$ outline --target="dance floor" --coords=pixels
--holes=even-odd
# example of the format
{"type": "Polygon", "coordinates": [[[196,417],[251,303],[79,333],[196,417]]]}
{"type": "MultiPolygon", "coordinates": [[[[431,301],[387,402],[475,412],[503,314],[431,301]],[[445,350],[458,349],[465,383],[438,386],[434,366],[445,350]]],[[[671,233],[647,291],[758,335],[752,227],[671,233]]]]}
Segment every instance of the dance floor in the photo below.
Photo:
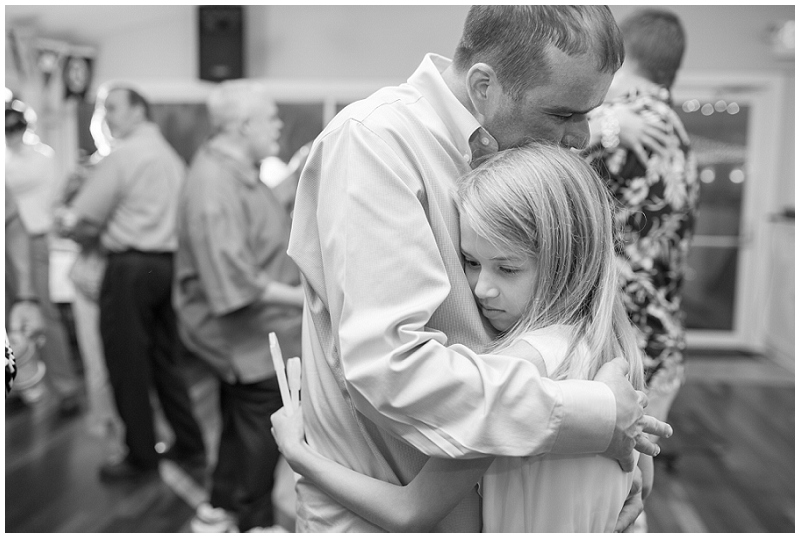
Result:
{"type": "MultiPolygon", "coordinates": [[[[762,358],[744,354],[696,352],[687,361],[687,381],[677,397],[670,418],[676,435],[662,442],[663,454],[656,459],[655,487],[645,507],[650,532],[795,532],[795,438],[795,375],[762,358]]],[[[46,398],[30,407],[5,410],[5,532],[189,532],[188,524],[196,505],[206,497],[202,476],[193,476],[169,461],[162,462],[159,477],[140,484],[100,484],[96,469],[109,450],[105,441],[87,433],[84,415],[60,419],[53,398],[46,398]]],[[[214,382],[204,371],[189,368],[193,396],[210,446],[218,429],[214,382]]],[[[280,524],[292,530],[294,502],[292,474],[285,464],[278,468],[278,483],[273,496],[280,524]]],[[[169,443],[169,430],[163,424],[158,428],[162,438],[169,443]]]]}

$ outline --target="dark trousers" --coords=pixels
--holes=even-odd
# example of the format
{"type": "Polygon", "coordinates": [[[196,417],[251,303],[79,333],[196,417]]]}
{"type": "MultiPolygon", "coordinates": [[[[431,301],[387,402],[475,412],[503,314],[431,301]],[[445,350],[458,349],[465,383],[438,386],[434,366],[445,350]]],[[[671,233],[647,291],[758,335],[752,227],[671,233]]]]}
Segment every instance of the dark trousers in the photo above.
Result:
{"type": "Polygon", "coordinates": [[[119,414],[126,427],[125,439],[128,449],[128,459],[132,464],[146,468],[157,467],[158,455],[155,449],[155,434],[153,410],[150,399],[150,388],[154,387],[159,398],[163,411],[175,434],[175,448],[180,452],[190,454],[204,452],[202,432],[193,412],[187,384],[178,367],[179,345],[175,315],[171,303],[173,260],[172,253],[150,253],[129,251],[110,255],[100,294],[100,329],[109,376],[119,414]]]}
{"type": "Polygon", "coordinates": [[[271,495],[274,484],[274,475],[279,456],[279,451],[270,430],[271,426],[270,416],[282,407],[282,403],[277,379],[273,377],[261,382],[250,384],[220,382],[220,405],[222,417],[222,426],[217,463],[214,471],[210,505],[235,512],[239,518],[239,530],[244,531],[254,527],[268,527],[274,524],[271,495]]]}

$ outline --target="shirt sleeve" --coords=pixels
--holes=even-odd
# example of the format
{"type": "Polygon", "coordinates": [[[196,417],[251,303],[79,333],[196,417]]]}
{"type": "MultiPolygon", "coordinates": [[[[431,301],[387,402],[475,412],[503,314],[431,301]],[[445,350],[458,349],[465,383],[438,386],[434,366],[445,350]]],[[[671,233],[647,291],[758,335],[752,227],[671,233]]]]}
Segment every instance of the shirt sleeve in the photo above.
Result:
{"type": "Polygon", "coordinates": [[[396,142],[384,140],[359,122],[350,122],[324,141],[320,185],[318,215],[333,331],[338,334],[342,368],[347,389],[359,411],[428,455],[447,457],[474,457],[484,454],[523,456],[548,452],[580,453],[603,452],[610,442],[615,418],[614,396],[603,383],[584,381],[558,382],[541,377],[536,367],[521,358],[493,355],[478,355],[462,345],[447,346],[446,335],[427,326],[433,314],[452,291],[442,257],[429,223],[419,175],[396,142]]]}
{"type": "Polygon", "coordinates": [[[101,161],[97,165],[90,173],[86,181],[72,203],[72,207],[77,216],[101,225],[108,221],[120,200],[123,190],[123,178],[120,172],[121,163],[119,154],[112,153],[101,161]]]}
{"type": "MultiPolygon", "coordinates": [[[[211,310],[217,316],[225,315],[256,301],[262,296],[268,280],[265,274],[259,274],[252,250],[247,243],[246,223],[238,202],[233,193],[221,188],[205,191],[200,198],[192,201],[195,207],[190,208],[189,234],[202,286],[207,293],[211,310]]],[[[227,181],[233,183],[233,179],[227,177],[227,181]]]]}

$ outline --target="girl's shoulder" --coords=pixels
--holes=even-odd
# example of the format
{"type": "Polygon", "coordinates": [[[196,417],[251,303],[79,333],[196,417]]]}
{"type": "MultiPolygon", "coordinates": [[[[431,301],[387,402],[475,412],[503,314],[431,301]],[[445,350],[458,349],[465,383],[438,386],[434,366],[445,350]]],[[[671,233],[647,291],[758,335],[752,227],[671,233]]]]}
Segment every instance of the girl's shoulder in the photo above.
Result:
{"type": "Polygon", "coordinates": [[[533,347],[541,356],[544,360],[548,374],[552,374],[566,357],[573,337],[573,327],[563,324],[559,324],[532,330],[522,335],[517,339],[527,343],[533,347]]]}

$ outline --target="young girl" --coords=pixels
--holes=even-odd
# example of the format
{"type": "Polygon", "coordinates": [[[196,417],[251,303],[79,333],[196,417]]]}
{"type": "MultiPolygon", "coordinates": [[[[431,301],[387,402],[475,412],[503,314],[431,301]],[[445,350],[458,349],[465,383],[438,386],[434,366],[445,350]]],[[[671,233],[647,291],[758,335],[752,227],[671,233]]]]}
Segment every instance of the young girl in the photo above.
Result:
{"type": "MultiPolygon", "coordinates": [[[[619,355],[628,358],[631,383],[638,391],[644,387],[642,365],[634,331],[622,306],[615,267],[611,203],[607,188],[582,159],[565,148],[534,145],[500,152],[461,180],[458,193],[461,223],[461,243],[466,275],[482,313],[501,334],[489,351],[504,355],[532,356],[542,375],[555,379],[592,379],[601,365],[619,355]]],[[[448,514],[482,476],[483,532],[612,532],[633,480],[633,474],[623,472],[615,461],[598,455],[551,455],[458,460],[432,458],[407,486],[392,485],[357,473],[318,455],[303,441],[302,412],[283,409],[272,417],[275,437],[290,466],[349,509],[388,531],[424,531],[448,514]]]]}

